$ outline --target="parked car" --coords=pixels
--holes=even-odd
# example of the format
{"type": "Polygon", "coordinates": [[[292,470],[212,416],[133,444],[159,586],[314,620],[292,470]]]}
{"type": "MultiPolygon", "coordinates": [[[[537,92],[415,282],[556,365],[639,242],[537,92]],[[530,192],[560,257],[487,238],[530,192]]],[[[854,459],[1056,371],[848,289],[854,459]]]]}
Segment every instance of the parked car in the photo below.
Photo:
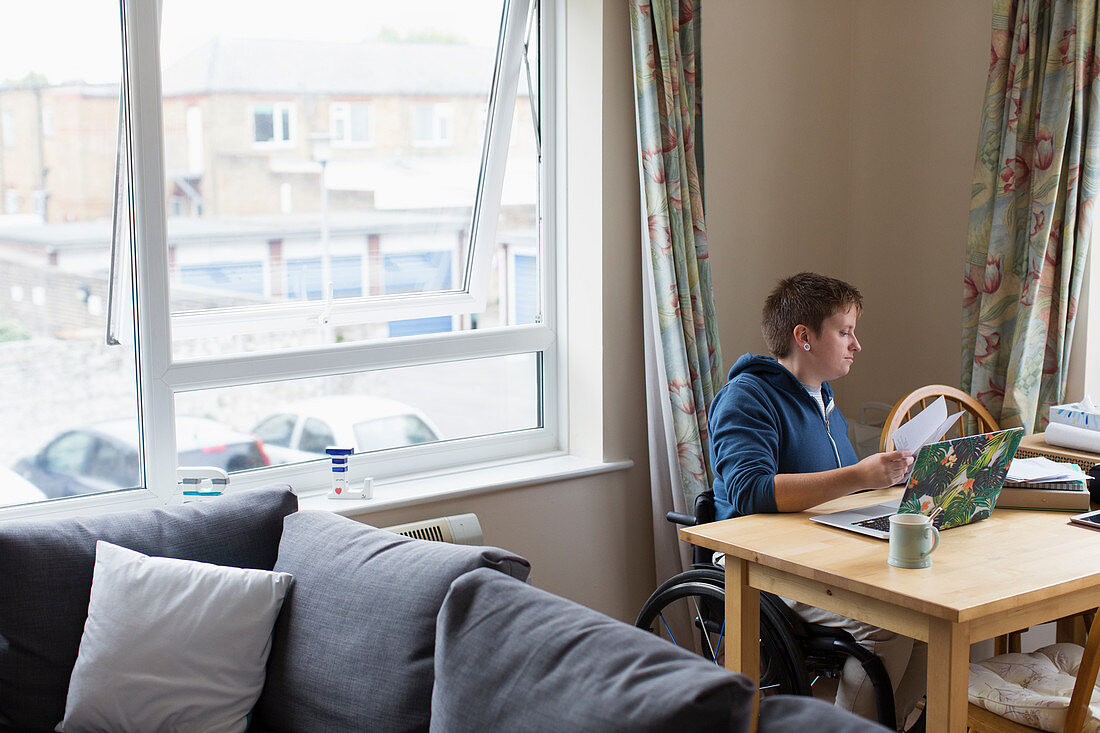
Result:
{"type": "Polygon", "coordinates": [[[358,395],[331,395],[294,402],[279,411],[263,418],[251,431],[263,441],[272,462],[281,463],[314,460],[323,455],[326,447],[335,445],[352,447],[358,452],[374,451],[440,440],[439,431],[422,412],[405,403],[381,397],[358,395]]]}
{"type": "Polygon", "coordinates": [[[34,485],[15,472],[5,467],[0,467],[0,506],[29,503],[46,499],[45,494],[34,485]]]}
{"type": "MultiPolygon", "coordinates": [[[[101,422],[63,432],[48,443],[34,455],[20,460],[14,466],[15,471],[38,487],[49,498],[53,498],[135,487],[140,484],[136,422],[133,418],[101,422]]],[[[177,423],[178,465],[214,466],[232,472],[269,465],[269,460],[256,436],[240,432],[213,420],[193,417],[179,417],[177,423]]]]}

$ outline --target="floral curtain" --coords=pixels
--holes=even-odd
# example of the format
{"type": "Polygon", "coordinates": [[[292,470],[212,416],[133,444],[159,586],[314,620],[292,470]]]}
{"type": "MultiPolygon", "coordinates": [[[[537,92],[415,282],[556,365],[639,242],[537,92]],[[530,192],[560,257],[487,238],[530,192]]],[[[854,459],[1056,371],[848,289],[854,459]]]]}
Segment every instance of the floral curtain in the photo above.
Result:
{"type": "Polygon", "coordinates": [[[1096,0],[994,0],[991,60],[973,180],[964,286],[962,387],[978,398],[1002,425],[1044,429],[1048,406],[1062,400],[1076,309],[1090,237],[1098,167],[1096,20],[1096,0]]]}
{"type": "Polygon", "coordinates": [[[643,267],[643,284],[646,295],[647,374],[655,537],[658,548],[658,571],[675,569],[659,558],[670,546],[675,553],[676,534],[663,518],[665,508],[690,511],[695,496],[709,488],[713,479],[706,420],[707,410],[723,375],[712,294],[701,188],[701,147],[700,0],[629,0],[641,188],[643,267]]]}

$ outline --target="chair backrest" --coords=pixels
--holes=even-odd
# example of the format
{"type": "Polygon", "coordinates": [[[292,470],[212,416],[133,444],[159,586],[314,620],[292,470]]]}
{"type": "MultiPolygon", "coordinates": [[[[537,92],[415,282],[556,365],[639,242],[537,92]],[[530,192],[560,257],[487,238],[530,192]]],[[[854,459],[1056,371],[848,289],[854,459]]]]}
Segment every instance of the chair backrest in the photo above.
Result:
{"type": "Polygon", "coordinates": [[[891,436],[904,422],[942,396],[946,400],[949,415],[961,410],[965,413],[944,438],[952,438],[995,431],[1000,429],[997,422],[983,405],[975,398],[959,389],[945,385],[929,385],[914,390],[899,400],[885,421],[880,438],[880,451],[893,451],[894,446],[891,436]]]}

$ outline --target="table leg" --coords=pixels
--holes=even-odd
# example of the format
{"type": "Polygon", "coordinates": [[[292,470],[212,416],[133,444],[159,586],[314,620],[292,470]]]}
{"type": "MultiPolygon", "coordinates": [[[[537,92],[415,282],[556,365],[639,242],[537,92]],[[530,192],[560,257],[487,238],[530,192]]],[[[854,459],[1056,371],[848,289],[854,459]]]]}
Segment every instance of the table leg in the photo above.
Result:
{"type": "Polygon", "coordinates": [[[967,692],[969,668],[969,623],[958,624],[940,619],[932,619],[929,628],[926,727],[928,731],[965,732],[968,706],[967,692]]]}
{"type": "Polygon", "coordinates": [[[753,730],[755,730],[759,703],[760,646],[759,637],[759,591],[748,585],[748,562],[727,554],[725,562],[725,588],[726,624],[725,662],[727,669],[747,675],[757,688],[753,698],[753,730]]]}

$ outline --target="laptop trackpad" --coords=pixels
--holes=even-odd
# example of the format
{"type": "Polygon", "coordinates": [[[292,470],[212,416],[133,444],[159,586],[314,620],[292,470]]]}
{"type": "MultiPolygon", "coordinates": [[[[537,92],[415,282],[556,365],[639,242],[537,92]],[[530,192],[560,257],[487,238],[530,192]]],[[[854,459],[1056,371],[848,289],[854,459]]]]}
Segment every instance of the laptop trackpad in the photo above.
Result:
{"type": "Polygon", "coordinates": [[[888,502],[856,508],[847,511],[851,513],[873,517],[896,513],[900,505],[900,502],[888,502]]]}

